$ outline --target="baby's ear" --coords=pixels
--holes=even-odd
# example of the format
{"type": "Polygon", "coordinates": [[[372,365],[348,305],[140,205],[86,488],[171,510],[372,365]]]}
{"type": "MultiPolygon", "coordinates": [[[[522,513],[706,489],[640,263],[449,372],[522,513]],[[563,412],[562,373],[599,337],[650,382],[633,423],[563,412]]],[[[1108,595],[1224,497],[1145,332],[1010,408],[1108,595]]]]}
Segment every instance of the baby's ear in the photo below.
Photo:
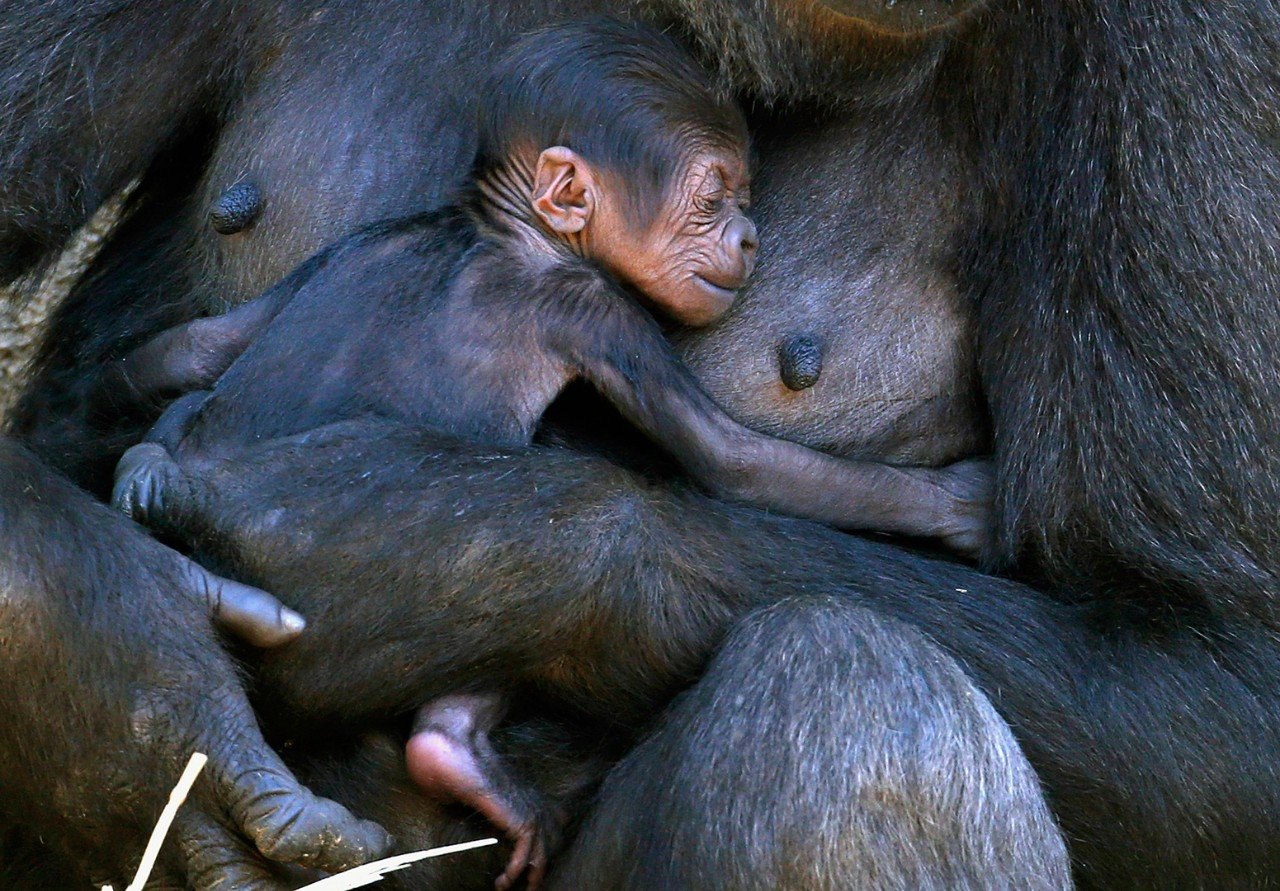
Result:
{"type": "Polygon", "coordinates": [[[541,151],[535,167],[532,197],[533,210],[546,226],[556,233],[567,235],[579,232],[587,225],[595,206],[595,183],[593,173],[589,165],[581,156],[564,146],[554,146],[541,151]]]}

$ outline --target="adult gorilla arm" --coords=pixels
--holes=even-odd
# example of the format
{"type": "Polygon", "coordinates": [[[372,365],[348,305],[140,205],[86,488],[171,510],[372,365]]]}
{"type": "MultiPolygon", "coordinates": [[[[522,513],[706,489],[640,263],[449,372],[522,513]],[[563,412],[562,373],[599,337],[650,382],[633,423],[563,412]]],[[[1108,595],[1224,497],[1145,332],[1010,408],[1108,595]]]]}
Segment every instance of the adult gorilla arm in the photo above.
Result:
{"type": "MultiPolygon", "coordinates": [[[[1160,635],[1110,628],[1099,608],[1061,602],[1024,586],[821,527],[716,502],[691,490],[656,486],[595,458],[555,449],[499,450],[375,423],[351,422],[265,445],[245,459],[218,465],[196,481],[197,501],[176,497],[150,520],[187,530],[219,567],[284,592],[312,617],[307,636],[262,659],[263,705],[295,727],[327,728],[414,705],[464,683],[503,684],[514,676],[546,689],[580,691],[579,707],[635,730],[659,702],[696,677],[728,633],[731,642],[715,659],[734,680],[700,680],[677,720],[702,720],[703,733],[744,737],[727,747],[677,732],[639,750],[640,761],[594,823],[612,841],[600,851],[575,851],[575,870],[591,862],[624,887],[664,887],[659,865],[681,861],[696,845],[700,821],[748,820],[784,838],[803,808],[773,787],[788,765],[848,795],[902,796],[903,820],[913,813],[911,795],[980,799],[993,827],[1012,810],[1026,819],[1027,863],[1052,864],[1034,801],[983,787],[976,762],[961,754],[978,740],[933,743],[955,760],[953,775],[929,764],[919,790],[890,775],[871,781],[882,756],[916,737],[917,724],[881,724],[877,705],[918,695],[917,674],[936,661],[914,635],[874,630],[890,619],[917,629],[962,665],[1007,721],[1038,771],[1085,880],[1105,886],[1129,882],[1158,865],[1172,884],[1258,881],[1278,866],[1271,839],[1280,828],[1280,788],[1272,780],[1280,695],[1270,680],[1280,661],[1265,632],[1242,620],[1213,633],[1195,627],[1160,635]],[[864,707],[821,711],[830,728],[809,730],[812,751],[792,742],[818,698],[788,699],[781,691],[811,671],[834,682],[842,659],[868,645],[869,634],[883,667],[860,676],[864,707]],[[760,639],[740,652],[731,631],[748,612],[785,599],[844,617],[762,659],[760,639]],[[332,668],[339,653],[360,653],[362,659],[332,668]],[[834,727],[863,741],[844,747],[834,727]],[[746,697],[748,716],[734,715],[746,697]],[[653,844],[646,859],[634,847],[653,844]]],[[[858,807],[817,792],[811,805],[834,825],[857,820],[858,807]]],[[[877,859],[869,855],[860,872],[839,873],[843,880],[874,874],[877,859]]],[[[954,691],[921,706],[924,725],[954,691]]],[[[722,830],[712,835],[730,848],[748,837],[722,830]]],[[[992,844],[988,826],[974,826],[971,844],[992,844]]],[[[956,841],[941,827],[928,843],[945,848],[956,841]]],[[[845,838],[811,854],[819,859],[852,842],[845,838]]]]}
{"type": "MultiPolygon", "coordinates": [[[[256,849],[271,859],[337,869],[360,863],[386,847],[384,832],[304,790],[262,739],[231,660],[223,653],[209,619],[252,644],[275,645],[297,636],[302,621],[263,592],[213,576],[86,496],[14,441],[0,436],[0,669],[5,679],[0,700],[6,719],[0,729],[0,822],[17,822],[54,843],[73,871],[121,884],[133,873],[147,833],[187,757],[197,749],[211,756],[205,775],[175,828],[176,841],[161,868],[169,879],[185,875],[199,888],[233,880],[238,888],[277,888],[256,849]]],[[[155,152],[215,109],[221,93],[239,77],[255,25],[254,4],[202,3],[166,12],[131,3],[55,4],[18,1],[0,11],[0,281],[6,285],[53,253],[104,199],[141,173],[155,152]],[[190,28],[190,14],[209,27],[190,28]]]]}
{"type": "Polygon", "coordinates": [[[380,852],[387,842],[381,830],[304,791],[262,739],[232,663],[215,642],[209,612],[225,627],[257,643],[277,644],[295,636],[299,627],[264,593],[215,577],[156,542],[49,471],[20,446],[0,440],[0,546],[7,558],[0,572],[0,663],[6,682],[0,686],[0,705],[7,718],[0,726],[0,818],[17,821],[57,842],[61,855],[96,879],[118,881],[132,873],[148,830],[187,757],[196,750],[211,756],[206,779],[178,823],[179,853],[168,863],[203,888],[234,877],[237,888],[276,888],[235,831],[241,829],[268,858],[336,869],[351,866],[380,852]]]}
{"type": "Polygon", "coordinates": [[[1272,629],[1280,624],[1280,536],[1266,506],[1280,503],[1280,373],[1271,348],[1280,334],[1280,256],[1270,248],[1280,225],[1280,149],[1272,124],[1280,113],[1280,78],[1271,62],[1280,52],[1280,12],[1274,3],[1231,5],[1197,2],[1177,7],[1097,0],[1071,3],[1008,3],[949,60],[948,82],[966,86],[945,98],[958,131],[971,143],[981,224],[962,255],[962,283],[977,298],[983,382],[991,405],[999,483],[997,550],[1001,563],[1076,596],[1108,601],[1120,622],[1177,626],[1249,619],[1272,629]],[[1010,75],[991,78],[993,64],[1010,75]],[[1207,72],[1229,72],[1218,83],[1207,72]]]}

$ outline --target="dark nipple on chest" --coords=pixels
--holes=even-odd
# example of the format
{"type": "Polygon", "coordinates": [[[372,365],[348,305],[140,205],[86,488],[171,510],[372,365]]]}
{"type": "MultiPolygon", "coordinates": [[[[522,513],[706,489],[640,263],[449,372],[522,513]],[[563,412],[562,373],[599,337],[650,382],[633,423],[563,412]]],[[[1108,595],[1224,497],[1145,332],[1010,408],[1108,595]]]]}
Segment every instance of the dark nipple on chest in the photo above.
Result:
{"type": "Polygon", "coordinates": [[[242,231],[252,225],[260,215],[264,204],[264,199],[258,187],[251,182],[243,181],[231,186],[223,192],[211,208],[209,214],[210,223],[215,231],[224,235],[234,234],[242,231]]]}
{"type": "Polygon", "coordinates": [[[816,384],[822,371],[823,359],[821,345],[817,339],[808,335],[793,335],[782,342],[778,348],[779,372],[781,380],[790,390],[799,391],[810,388],[816,384]]]}

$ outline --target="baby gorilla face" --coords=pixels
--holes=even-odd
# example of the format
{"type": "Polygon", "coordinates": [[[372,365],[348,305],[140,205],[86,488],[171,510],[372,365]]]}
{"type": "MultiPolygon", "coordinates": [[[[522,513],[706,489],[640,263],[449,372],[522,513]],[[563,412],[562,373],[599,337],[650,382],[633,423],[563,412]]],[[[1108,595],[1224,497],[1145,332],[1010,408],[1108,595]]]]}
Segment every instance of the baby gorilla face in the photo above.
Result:
{"type": "MultiPolygon", "coordinates": [[[[732,304],[736,291],[746,283],[754,265],[757,243],[756,227],[745,213],[749,198],[747,164],[742,157],[724,152],[703,152],[693,155],[673,181],[668,194],[648,225],[638,225],[622,202],[602,202],[597,211],[596,257],[607,269],[639,290],[663,313],[686,325],[702,326],[717,320],[732,304]]],[[[616,195],[625,194],[623,190],[610,190],[616,195]]]]}

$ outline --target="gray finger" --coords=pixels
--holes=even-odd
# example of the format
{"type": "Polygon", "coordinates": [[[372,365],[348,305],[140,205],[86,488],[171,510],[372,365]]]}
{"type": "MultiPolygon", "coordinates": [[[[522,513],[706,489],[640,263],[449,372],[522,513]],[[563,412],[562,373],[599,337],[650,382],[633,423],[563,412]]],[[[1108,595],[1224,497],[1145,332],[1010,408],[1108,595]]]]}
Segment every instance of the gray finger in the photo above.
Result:
{"type": "Polygon", "coordinates": [[[186,887],[201,891],[284,891],[288,887],[274,878],[258,854],[236,836],[234,832],[198,810],[189,806],[175,821],[174,833],[186,867],[186,887]]]}
{"type": "Polygon", "coordinates": [[[209,773],[216,794],[232,818],[264,856],[272,860],[336,872],[356,866],[383,855],[391,846],[391,837],[379,824],[358,818],[338,803],[318,797],[301,785],[262,738],[245,701],[242,714],[234,702],[228,702],[221,716],[225,731],[211,747],[209,773]]]}
{"type": "Polygon", "coordinates": [[[267,648],[281,645],[293,640],[305,629],[306,621],[301,615],[283,605],[272,595],[257,588],[214,575],[194,563],[190,563],[191,581],[197,594],[204,597],[211,617],[219,628],[254,646],[267,648]]]}

